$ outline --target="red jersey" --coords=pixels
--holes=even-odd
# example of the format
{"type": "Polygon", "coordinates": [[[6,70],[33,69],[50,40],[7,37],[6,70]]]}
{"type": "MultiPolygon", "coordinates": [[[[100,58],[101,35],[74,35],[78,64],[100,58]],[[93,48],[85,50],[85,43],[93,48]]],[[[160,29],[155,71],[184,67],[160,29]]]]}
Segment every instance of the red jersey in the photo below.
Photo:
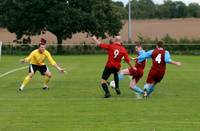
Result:
{"type": "Polygon", "coordinates": [[[144,70],[146,64],[146,60],[145,60],[140,63],[139,64],[138,59],[136,59],[135,67],[138,69],[140,69],[144,70]]]}
{"type": "Polygon", "coordinates": [[[146,60],[145,60],[140,63],[139,64],[137,59],[135,65],[135,67],[138,69],[136,70],[132,68],[129,68],[130,75],[134,76],[132,77],[134,78],[131,78],[136,80],[136,83],[141,79],[143,75],[146,62],[146,60]]]}
{"type": "Polygon", "coordinates": [[[122,57],[124,57],[126,62],[129,63],[130,61],[130,57],[129,59],[128,54],[126,50],[121,44],[116,42],[115,44],[115,42],[111,44],[99,44],[99,47],[103,49],[106,49],[108,53],[108,58],[106,66],[107,67],[111,68],[114,67],[118,69],[120,69],[121,65],[121,61],[122,57]]]}
{"type": "Polygon", "coordinates": [[[162,48],[156,48],[152,53],[152,61],[153,63],[151,69],[157,71],[161,73],[164,73],[166,68],[165,55],[165,50],[162,48]]]}

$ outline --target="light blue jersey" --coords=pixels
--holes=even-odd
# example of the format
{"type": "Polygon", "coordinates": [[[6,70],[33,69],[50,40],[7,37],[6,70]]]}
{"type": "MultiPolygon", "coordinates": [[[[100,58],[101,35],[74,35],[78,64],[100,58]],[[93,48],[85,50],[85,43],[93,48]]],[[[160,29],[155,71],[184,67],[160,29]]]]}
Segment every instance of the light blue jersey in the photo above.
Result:
{"type": "MultiPolygon", "coordinates": [[[[149,50],[149,51],[142,53],[138,56],[138,62],[140,63],[146,59],[150,59],[152,56],[152,54],[154,50],[149,50]]],[[[169,52],[167,51],[165,51],[165,62],[168,63],[172,62],[172,60],[169,52]]]]}

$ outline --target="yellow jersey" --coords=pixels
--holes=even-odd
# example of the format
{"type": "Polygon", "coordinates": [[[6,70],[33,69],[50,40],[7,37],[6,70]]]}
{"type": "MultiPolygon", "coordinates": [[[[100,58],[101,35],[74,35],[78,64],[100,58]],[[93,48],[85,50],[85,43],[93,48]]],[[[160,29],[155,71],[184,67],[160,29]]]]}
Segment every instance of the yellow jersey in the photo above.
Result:
{"type": "Polygon", "coordinates": [[[52,65],[55,65],[56,63],[49,52],[46,50],[42,53],[40,53],[38,49],[35,50],[33,50],[28,57],[25,58],[26,63],[27,62],[31,62],[29,63],[32,64],[40,66],[45,65],[44,60],[45,62],[46,57],[52,65]]]}

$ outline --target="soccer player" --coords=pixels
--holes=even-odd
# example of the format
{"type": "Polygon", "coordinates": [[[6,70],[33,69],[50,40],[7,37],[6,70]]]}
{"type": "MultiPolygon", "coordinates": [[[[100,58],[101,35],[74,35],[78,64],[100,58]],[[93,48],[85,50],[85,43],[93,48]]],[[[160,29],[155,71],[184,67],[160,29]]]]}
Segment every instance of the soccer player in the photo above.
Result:
{"type": "Polygon", "coordinates": [[[151,50],[142,55],[139,56],[138,59],[139,62],[143,61],[145,59],[151,58],[152,60],[152,66],[150,70],[147,78],[146,83],[144,86],[144,97],[148,97],[154,90],[155,85],[160,82],[163,78],[165,74],[166,67],[166,63],[171,64],[178,66],[181,66],[181,62],[173,61],[170,56],[170,53],[164,49],[164,45],[162,41],[158,41],[154,50],[151,50]]]}
{"type": "MultiPolygon", "coordinates": [[[[146,62],[146,60],[145,58],[142,62],[141,60],[140,63],[138,62],[137,57],[136,59],[132,59],[135,60],[135,66],[133,68],[129,68],[121,70],[120,70],[118,74],[119,74],[119,80],[122,80],[124,76],[124,75],[128,75],[132,76],[132,80],[131,80],[129,85],[131,90],[135,91],[136,93],[137,98],[141,98],[142,94],[143,94],[143,90],[139,87],[136,85],[140,79],[141,79],[143,75],[146,62]]],[[[136,46],[135,47],[135,51],[136,51],[138,56],[145,54],[145,52],[142,47],[140,42],[135,42],[136,46]]]]}
{"type": "Polygon", "coordinates": [[[122,57],[124,57],[127,64],[131,67],[133,66],[130,63],[130,59],[126,50],[122,45],[120,41],[121,41],[121,37],[118,35],[119,36],[115,36],[115,37],[111,44],[105,44],[100,41],[94,36],[91,38],[93,39],[95,43],[97,43],[100,48],[107,50],[108,56],[107,64],[106,65],[103,72],[102,76],[101,85],[105,93],[104,98],[108,98],[112,96],[111,95],[108,88],[107,83],[107,81],[111,74],[114,74],[114,79],[116,87],[115,89],[117,94],[119,95],[120,93],[119,85],[118,74],[119,69],[120,71],[122,57]]]}
{"type": "Polygon", "coordinates": [[[46,40],[42,38],[39,44],[39,45],[38,49],[36,49],[30,53],[30,55],[24,59],[21,59],[20,62],[23,63],[29,62],[30,63],[29,68],[29,72],[28,74],[25,78],[19,89],[19,91],[23,91],[25,86],[26,86],[34,75],[37,70],[44,76],[44,82],[43,89],[46,90],[48,89],[48,85],[47,84],[52,76],[52,75],[48,68],[44,62],[46,57],[48,59],[50,63],[62,73],[66,72],[60,67],[59,67],[52,57],[50,53],[45,49],[46,47],[46,40]]]}

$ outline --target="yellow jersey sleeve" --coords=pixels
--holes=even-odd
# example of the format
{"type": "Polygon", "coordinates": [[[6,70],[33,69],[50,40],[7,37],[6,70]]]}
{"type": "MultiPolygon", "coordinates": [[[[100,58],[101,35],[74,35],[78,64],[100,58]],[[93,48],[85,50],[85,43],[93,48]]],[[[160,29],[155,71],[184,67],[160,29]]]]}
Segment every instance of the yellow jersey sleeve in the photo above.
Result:
{"type": "Polygon", "coordinates": [[[47,57],[49,61],[52,65],[55,65],[56,63],[54,59],[52,57],[50,53],[50,51],[49,53],[46,49],[45,54],[47,57]]]}
{"type": "Polygon", "coordinates": [[[25,62],[30,62],[33,57],[35,50],[31,52],[28,57],[25,58],[25,62]]]}

